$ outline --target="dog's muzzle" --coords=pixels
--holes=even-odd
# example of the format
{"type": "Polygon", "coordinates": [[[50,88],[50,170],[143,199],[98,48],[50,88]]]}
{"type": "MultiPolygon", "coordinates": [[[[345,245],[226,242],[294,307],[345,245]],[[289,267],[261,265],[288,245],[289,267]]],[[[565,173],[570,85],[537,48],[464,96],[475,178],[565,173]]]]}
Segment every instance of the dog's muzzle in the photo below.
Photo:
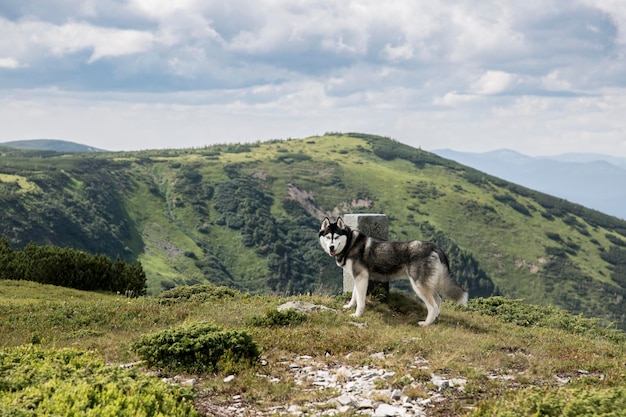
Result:
{"type": "Polygon", "coordinates": [[[330,246],[329,249],[329,255],[333,257],[337,254],[336,253],[334,246],[330,246]]]}

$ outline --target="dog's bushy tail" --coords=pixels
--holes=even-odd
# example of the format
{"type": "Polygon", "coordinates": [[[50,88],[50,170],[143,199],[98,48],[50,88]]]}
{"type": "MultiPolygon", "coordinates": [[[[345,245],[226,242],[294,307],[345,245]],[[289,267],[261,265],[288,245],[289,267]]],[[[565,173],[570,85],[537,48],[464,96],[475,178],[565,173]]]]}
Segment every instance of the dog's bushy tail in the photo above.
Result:
{"type": "Polygon", "coordinates": [[[439,283],[439,287],[438,290],[444,297],[462,305],[467,305],[469,296],[468,292],[461,287],[454,279],[451,274],[450,269],[449,262],[444,252],[438,247],[437,253],[443,265],[445,272],[439,283]]]}
{"type": "Polygon", "coordinates": [[[447,298],[459,304],[463,305],[467,305],[469,294],[448,274],[448,278],[442,283],[441,293],[447,298]]]}

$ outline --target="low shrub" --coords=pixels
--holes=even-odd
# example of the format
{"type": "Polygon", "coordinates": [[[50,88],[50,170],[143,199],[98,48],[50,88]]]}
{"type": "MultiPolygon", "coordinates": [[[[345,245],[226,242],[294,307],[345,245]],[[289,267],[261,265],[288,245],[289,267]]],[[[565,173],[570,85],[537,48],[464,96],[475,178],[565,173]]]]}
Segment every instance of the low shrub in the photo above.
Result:
{"type": "Polygon", "coordinates": [[[626,342],[626,333],[618,329],[604,327],[600,325],[597,319],[586,318],[581,315],[573,315],[565,311],[552,306],[542,306],[526,304],[522,300],[499,296],[485,298],[475,298],[468,304],[467,309],[480,314],[493,316],[504,322],[524,327],[541,327],[562,330],[570,333],[590,335],[606,338],[615,342],[626,342]]]}
{"type": "Polygon", "coordinates": [[[537,389],[529,389],[518,391],[509,398],[500,399],[496,401],[491,401],[480,406],[472,415],[476,417],[496,417],[534,416],[553,417],[615,416],[622,415],[626,409],[626,387],[613,387],[611,388],[564,388],[557,390],[541,391],[537,389]]]}
{"type": "Polygon", "coordinates": [[[240,366],[248,366],[254,363],[259,357],[259,349],[248,333],[237,330],[224,330],[213,324],[206,322],[195,322],[185,325],[142,336],[139,341],[135,342],[131,346],[145,363],[151,367],[160,368],[167,372],[208,373],[218,371],[229,372],[240,366]]]}
{"type": "Polygon", "coordinates": [[[84,416],[91,415],[116,417],[121,416],[172,416],[176,415],[195,416],[199,415],[194,408],[191,389],[171,386],[158,378],[145,375],[129,369],[106,365],[103,360],[94,353],[68,349],[44,349],[32,346],[24,346],[0,351],[0,416],[84,416]]]}
{"type": "Polygon", "coordinates": [[[296,325],[306,321],[308,317],[306,314],[291,310],[280,311],[273,309],[274,310],[269,310],[262,316],[255,316],[250,319],[249,323],[251,326],[264,327],[287,326],[296,325]]]}
{"type": "Polygon", "coordinates": [[[198,284],[198,285],[174,287],[159,294],[157,297],[160,301],[167,303],[171,303],[190,300],[199,302],[212,301],[225,298],[232,299],[242,294],[238,291],[224,286],[219,286],[212,284],[198,284]]]}

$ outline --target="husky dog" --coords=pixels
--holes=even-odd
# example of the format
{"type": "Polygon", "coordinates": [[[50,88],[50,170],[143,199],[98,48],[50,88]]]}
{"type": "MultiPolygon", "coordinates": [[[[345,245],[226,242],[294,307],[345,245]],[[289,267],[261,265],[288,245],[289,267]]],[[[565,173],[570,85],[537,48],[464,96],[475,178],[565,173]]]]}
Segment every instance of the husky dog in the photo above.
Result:
{"type": "Polygon", "coordinates": [[[344,308],[356,307],[355,317],[363,316],[365,308],[365,302],[369,279],[386,282],[397,277],[408,276],[412,287],[417,295],[426,305],[428,312],[426,319],[418,323],[423,326],[433,323],[440,313],[441,295],[465,306],[468,300],[468,293],[456,283],[451,276],[448,259],[442,249],[433,243],[416,240],[406,242],[381,240],[369,237],[358,231],[351,230],[340,217],[333,224],[327,216],[322,223],[319,234],[319,242],[326,253],[335,258],[337,265],[350,273],[355,278],[351,301],[344,308]]]}

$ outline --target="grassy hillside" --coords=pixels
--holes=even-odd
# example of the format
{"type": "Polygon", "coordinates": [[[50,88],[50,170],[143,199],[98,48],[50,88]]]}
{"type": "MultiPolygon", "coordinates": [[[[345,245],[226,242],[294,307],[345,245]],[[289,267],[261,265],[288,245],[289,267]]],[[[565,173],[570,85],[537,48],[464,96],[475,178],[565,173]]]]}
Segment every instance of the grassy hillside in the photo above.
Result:
{"type": "Polygon", "coordinates": [[[358,212],[386,213],[390,218],[390,238],[434,240],[450,254],[454,274],[476,296],[502,294],[545,305],[558,305],[572,312],[606,319],[626,328],[626,222],[495,178],[420,150],[397,143],[391,139],[359,134],[330,134],[322,137],[241,145],[223,145],[192,149],[73,155],[3,152],[0,167],[0,202],[6,214],[0,220],[0,234],[9,238],[14,246],[23,246],[29,241],[73,247],[142,263],[149,281],[148,291],[151,295],[175,286],[212,282],[255,293],[338,293],[341,284],[340,271],[317,245],[317,232],[321,216],[358,212]]]}
{"type": "MultiPolygon", "coordinates": [[[[331,408],[356,375],[370,374],[368,397],[373,403],[406,404],[422,409],[430,416],[532,415],[540,409],[545,416],[574,415],[599,415],[603,412],[619,413],[626,406],[625,333],[600,327],[593,322],[555,309],[530,306],[500,297],[472,300],[466,309],[445,302],[439,321],[425,329],[416,324],[427,313],[420,303],[393,291],[388,305],[369,299],[366,314],[356,322],[341,307],[346,297],[310,296],[286,297],[252,296],[211,286],[193,286],[188,291],[172,290],[157,296],[130,299],[119,295],[92,293],[20,281],[0,280],[0,369],[0,414],[16,415],[16,409],[45,411],[55,406],[58,415],[66,415],[65,405],[83,416],[89,407],[102,410],[99,415],[110,415],[118,404],[126,415],[135,415],[139,407],[149,405],[145,415],[157,415],[156,407],[170,407],[168,415],[189,415],[189,400],[202,415],[235,415],[227,408],[237,403],[244,412],[255,410],[271,415],[290,408],[316,415],[331,408]],[[177,374],[144,368],[132,346],[145,334],[154,334],[164,329],[185,329],[184,325],[209,321],[220,328],[248,333],[261,352],[260,361],[245,366],[221,368],[214,372],[177,374]],[[316,313],[301,320],[276,321],[276,307],[283,302],[296,300],[317,303],[336,310],[316,313]],[[315,385],[322,375],[336,375],[335,386],[315,385]],[[404,400],[393,399],[392,392],[399,392],[404,400]],[[125,398],[119,398],[120,387],[124,387],[125,398]]],[[[338,415],[356,415],[352,407],[338,415]]]]}

